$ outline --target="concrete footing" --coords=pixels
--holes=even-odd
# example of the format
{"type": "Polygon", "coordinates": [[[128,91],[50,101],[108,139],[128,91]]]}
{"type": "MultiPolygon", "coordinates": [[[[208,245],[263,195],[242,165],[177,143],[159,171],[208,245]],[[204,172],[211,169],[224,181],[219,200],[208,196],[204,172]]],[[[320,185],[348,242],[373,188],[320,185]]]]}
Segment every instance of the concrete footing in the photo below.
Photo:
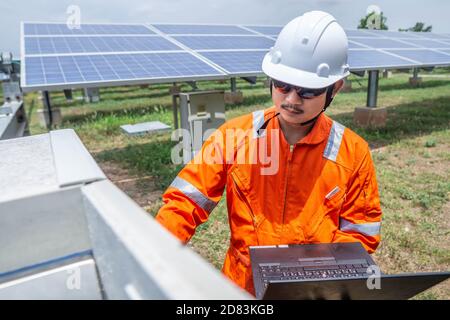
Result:
{"type": "Polygon", "coordinates": [[[241,91],[237,91],[235,92],[225,92],[224,97],[225,103],[228,104],[238,104],[243,102],[243,94],[241,91]]]}
{"type": "Polygon", "coordinates": [[[414,87],[420,86],[422,83],[422,78],[420,77],[410,77],[409,80],[410,85],[414,87]]]}
{"type": "Polygon", "coordinates": [[[354,112],[353,121],[356,125],[361,127],[368,128],[370,127],[375,128],[383,127],[386,125],[387,117],[387,109],[378,107],[374,108],[364,107],[357,107],[354,112]]]}
{"type": "Polygon", "coordinates": [[[392,71],[386,70],[384,70],[382,76],[383,74],[383,78],[391,78],[392,76],[392,71]]]}

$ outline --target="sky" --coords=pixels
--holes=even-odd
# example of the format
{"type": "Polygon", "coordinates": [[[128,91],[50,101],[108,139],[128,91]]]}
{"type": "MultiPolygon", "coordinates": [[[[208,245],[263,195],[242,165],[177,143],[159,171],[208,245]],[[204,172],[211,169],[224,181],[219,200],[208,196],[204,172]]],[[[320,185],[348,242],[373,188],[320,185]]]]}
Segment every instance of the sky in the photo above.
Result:
{"type": "Polygon", "coordinates": [[[244,24],[283,25],[292,19],[310,10],[322,10],[331,13],[343,27],[349,29],[355,29],[362,17],[366,15],[367,8],[372,5],[378,6],[387,18],[387,24],[390,30],[410,27],[419,21],[433,26],[433,32],[440,33],[450,33],[450,1],[445,0],[311,0],[133,0],[36,0],[0,0],[0,11],[2,15],[0,21],[0,51],[8,51],[13,53],[14,58],[19,59],[20,25],[21,21],[64,22],[68,19],[67,8],[72,5],[77,5],[80,9],[82,23],[149,23],[153,22],[182,23],[244,24]]]}

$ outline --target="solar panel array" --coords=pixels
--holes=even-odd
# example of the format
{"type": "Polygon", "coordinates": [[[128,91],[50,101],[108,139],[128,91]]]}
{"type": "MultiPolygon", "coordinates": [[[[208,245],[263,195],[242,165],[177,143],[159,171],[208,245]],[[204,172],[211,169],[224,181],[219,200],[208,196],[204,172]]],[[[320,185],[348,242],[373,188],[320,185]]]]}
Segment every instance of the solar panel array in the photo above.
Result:
{"type": "MultiPolygon", "coordinates": [[[[22,86],[25,91],[143,83],[217,79],[233,77],[262,75],[261,65],[264,55],[274,44],[282,26],[155,24],[151,25],[85,24],[79,29],[70,29],[64,24],[32,23],[24,23],[22,29],[22,86]]],[[[378,69],[420,67],[450,65],[450,35],[427,33],[397,32],[373,30],[346,30],[349,41],[349,69],[355,71],[378,69]]]]}
{"type": "Polygon", "coordinates": [[[65,24],[52,24],[24,23],[22,30],[22,51],[23,73],[21,79],[24,91],[115,85],[119,85],[156,82],[170,82],[176,79],[185,81],[194,80],[222,79],[227,75],[224,71],[203,59],[194,53],[182,48],[171,40],[143,25],[112,25],[96,24],[82,25],[80,29],[69,29],[65,24]]]}
{"type": "Polygon", "coordinates": [[[386,68],[411,67],[422,67],[446,65],[450,65],[450,55],[445,50],[449,49],[450,45],[450,36],[428,33],[386,31],[376,30],[353,30],[350,32],[346,31],[349,39],[349,44],[355,45],[360,47],[350,47],[349,52],[349,63],[351,70],[369,70],[381,67],[386,68]]]}

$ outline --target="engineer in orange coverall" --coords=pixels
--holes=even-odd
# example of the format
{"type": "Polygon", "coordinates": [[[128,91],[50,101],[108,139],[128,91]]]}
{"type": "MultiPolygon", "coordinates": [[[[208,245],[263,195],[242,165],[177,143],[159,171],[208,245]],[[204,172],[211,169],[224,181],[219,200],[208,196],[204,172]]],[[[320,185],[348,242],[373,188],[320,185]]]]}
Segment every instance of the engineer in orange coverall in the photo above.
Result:
{"type": "Polygon", "coordinates": [[[249,246],[261,245],[348,242],[360,242],[369,253],[374,252],[380,242],[381,210],[375,172],[368,144],[354,132],[331,119],[323,113],[343,85],[343,80],[349,73],[347,62],[347,38],[344,31],[332,16],[320,11],[312,11],[294,19],[283,28],[274,46],[266,55],[262,64],[263,72],[271,78],[272,107],[229,120],[207,139],[198,153],[181,171],[163,195],[164,204],[155,218],[184,243],[188,242],[198,226],[206,221],[226,189],[226,196],[231,238],[222,271],[239,286],[254,294],[253,282],[249,256],[249,246]]]}

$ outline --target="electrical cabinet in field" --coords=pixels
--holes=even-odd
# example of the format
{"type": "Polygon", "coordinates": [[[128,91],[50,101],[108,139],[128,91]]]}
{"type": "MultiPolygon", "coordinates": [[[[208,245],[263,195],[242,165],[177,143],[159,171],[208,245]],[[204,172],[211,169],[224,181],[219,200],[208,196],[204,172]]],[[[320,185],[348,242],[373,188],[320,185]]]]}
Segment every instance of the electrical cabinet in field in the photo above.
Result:
{"type": "Polygon", "coordinates": [[[181,128],[189,131],[190,135],[190,147],[193,152],[200,150],[204,140],[213,132],[225,122],[225,112],[224,91],[196,91],[198,92],[181,93],[179,94],[180,102],[180,112],[181,128]]]}

